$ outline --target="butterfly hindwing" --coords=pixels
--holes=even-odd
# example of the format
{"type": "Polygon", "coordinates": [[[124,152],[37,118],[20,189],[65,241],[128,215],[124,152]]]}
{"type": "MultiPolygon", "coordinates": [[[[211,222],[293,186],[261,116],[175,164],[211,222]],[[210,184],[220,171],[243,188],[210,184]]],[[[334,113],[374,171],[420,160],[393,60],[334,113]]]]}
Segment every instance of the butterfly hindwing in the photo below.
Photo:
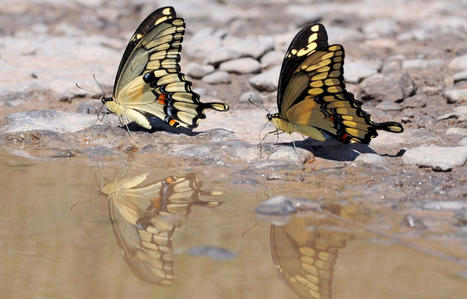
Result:
{"type": "Polygon", "coordinates": [[[395,132],[402,132],[402,126],[396,122],[380,123],[375,123],[370,119],[370,115],[361,109],[361,102],[356,100],[352,94],[346,91],[343,74],[343,66],[345,54],[342,45],[328,45],[326,29],[320,24],[315,24],[304,28],[296,35],[288,49],[282,65],[278,91],[278,102],[279,116],[289,123],[288,127],[319,140],[325,140],[323,132],[334,137],[344,143],[369,143],[372,137],[376,137],[379,129],[395,132]]]}
{"type": "Polygon", "coordinates": [[[222,103],[202,103],[199,99],[199,95],[192,91],[191,84],[180,71],[180,55],[185,27],[184,19],[176,17],[176,13],[172,7],[165,7],[157,10],[147,17],[138,28],[132,37],[124,53],[115,81],[112,101],[105,101],[108,109],[119,115],[122,115],[148,129],[152,128],[146,116],[150,115],[155,116],[174,127],[179,125],[190,128],[197,127],[199,119],[205,118],[205,109],[209,108],[220,111],[228,111],[228,106],[222,103]]]}

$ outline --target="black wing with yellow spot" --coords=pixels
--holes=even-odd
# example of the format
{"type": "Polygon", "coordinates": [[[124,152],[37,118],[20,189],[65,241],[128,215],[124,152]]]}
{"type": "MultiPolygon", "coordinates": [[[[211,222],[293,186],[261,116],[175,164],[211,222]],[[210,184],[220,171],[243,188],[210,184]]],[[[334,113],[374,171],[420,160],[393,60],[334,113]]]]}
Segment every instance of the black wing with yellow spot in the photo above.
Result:
{"type": "MultiPolygon", "coordinates": [[[[175,11],[172,7],[163,7],[155,11],[144,20],[131,38],[122,58],[117,74],[114,86],[113,98],[116,103],[127,111],[134,110],[145,115],[154,115],[174,127],[179,125],[190,128],[197,127],[199,119],[205,118],[205,109],[212,109],[220,111],[228,111],[228,106],[222,103],[202,103],[199,99],[199,95],[191,90],[192,83],[186,79],[184,74],[180,72],[180,53],[186,24],[182,18],[177,18],[175,11]]],[[[125,114],[131,117],[130,113],[125,114]]]]}
{"type": "Polygon", "coordinates": [[[377,130],[384,130],[397,133],[404,131],[399,123],[394,122],[376,123],[371,120],[370,115],[361,109],[362,103],[354,98],[353,94],[346,91],[343,75],[344,51],[342,45],[329,45],[325,28],[322,24],[315,24],[304,28],[294,38],[285,55],[280,76],[278,90],[278,107],[280,117],[293,124],[303,132],[307,133],[307,127],[313,127],[330,135],[344,143],[369,143],[372,138],[377,136],[377,130]]]}

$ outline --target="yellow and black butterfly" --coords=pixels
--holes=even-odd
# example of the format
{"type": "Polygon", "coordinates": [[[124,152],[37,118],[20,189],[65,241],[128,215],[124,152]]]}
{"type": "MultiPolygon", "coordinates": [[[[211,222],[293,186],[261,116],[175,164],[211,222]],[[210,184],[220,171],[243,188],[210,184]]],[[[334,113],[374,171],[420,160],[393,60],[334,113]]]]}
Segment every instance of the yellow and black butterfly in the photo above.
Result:
{"type": "Polygon", "coordinates": [[[101,99],[108,109],[120,117],[124,117],[147,129],[151,129],[151,125],[147,117],[149,115],[155,116],[173,127],[181,126],[189,128],[194,128],[198,126],[199,119],[205,118],[205,109],[210,108],[219,111],[228,111],[228,105],[216,102],[208,103],[200,102],[199,95],[192,91],[191,87],[192,83],[186,79],[179,66],[181,46],[185,29],[185,21],[181,18],[177,18],[175,11],[172,7],[163,7],[153,12],[143,21],[129,41],[117,72],[112,96],[101,99]]]}
{"type": "Polygon", "coordinates": [[[173,284],[174,279],[172,239],[175,229],[181,225],[181,218],[188,216],[193,205],[216,207],[220,205],[220,201],[212,200],[200,200],[200,195],[209,196],[217,196],[223,193],[219,191],[213,192],[202,190],[202,183],[198,181],[194,175],[189,175],[182,177],[171,176],[159,181],[144,184],[149,174],[142,174],[138,176],[118,179],[103,186],[102,193],[108,195],[109,203],[109,212],[113,230],[124,257],[132,272],[139,278],[144,281],[165,286],[173,284]]]}
{"type": "Polygon", "coordinates": [[[314,139],[321,141],[325,140],[324,132],[344,143],[363,143],[368,144],[372,138],[377,136],[377,129],[397,133],[403,132],[402,124],[394,122],[375,123],[371,120],[370,115],[361,109],[362,103],[354,98],[353,94],[346,91],[343,76],[344,50],[341,45],[329,45],[325,28],[322,24],[314,24],[304,28],[295,36],[285,55],[280,74],[278,88],[277,101],[279,113],[267,115],[267,120],[272,121],[276,129],[289,133],[299,132],[314,139]]]}

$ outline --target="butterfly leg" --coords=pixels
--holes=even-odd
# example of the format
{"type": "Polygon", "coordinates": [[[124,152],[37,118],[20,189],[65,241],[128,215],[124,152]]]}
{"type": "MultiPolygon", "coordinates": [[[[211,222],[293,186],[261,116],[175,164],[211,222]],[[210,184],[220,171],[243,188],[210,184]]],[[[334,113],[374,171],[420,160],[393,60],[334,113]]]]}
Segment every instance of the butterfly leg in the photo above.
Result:
{"type": "Polygon", "coordinates": [[[298,161],[300,164],[300,160],[296,147],[295,140],[292,141],[293,145],[294,151],[296,155],[298,161]]]}
{"type": "Polygon", "coordinates": [[[277,130],[276,130],[266,133],[260,141],[259,145],[260,151],[260,155],[259,159],[262,159],[262,149],[263,149],[262,145],[264,141],[268,135],[273,134],[279,131],[277,130]]]}

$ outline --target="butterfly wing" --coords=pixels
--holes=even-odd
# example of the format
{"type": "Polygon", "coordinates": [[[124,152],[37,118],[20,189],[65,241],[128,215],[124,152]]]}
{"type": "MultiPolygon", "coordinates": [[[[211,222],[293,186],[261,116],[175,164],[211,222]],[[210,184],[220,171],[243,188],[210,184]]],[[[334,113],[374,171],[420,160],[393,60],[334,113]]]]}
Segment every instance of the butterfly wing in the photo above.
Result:
{"type": "Polygon", "coordinates": [[[377,136],[377,130],[384,130],[398,133],[404,131],[399,123],[394,122],[376,123],[371,120],[370,115],[361,109],[361,102],[356,100],[352,94],[346,91],[343,75],[344,51],[342,45],[328,45],[326,29],[320,23],[303,28],[295,37],[286,53],[282,67],[278,91],[278,106],[281,117],[294,124],[296,129],[304,134],[320,140],[325,140],[323,131],[344,143],[369,143],[372,138],[377,136]]]}
{"type": "Polygon", "coordinates": [[[146,128],[150,128],[149,122],[145,119],[145,115],[154,115],[174,127],[179,125],[190,128],[197,127],[199,119],[205,118],[205,109],[209,108],[220,111],[228,111],[228,106],[222,103],[202,103],[199,99],[199,95],[192,91],[191,84],[180,71],[180,57],[181,45],[185,29],[185,21],[181,18],[177,18],[175,11],[172,7],[164,7],[155,11],[144,20],[132,37],[125,51],[118,70],[114,86],[113,98],[127,117],[146,128]]]}

